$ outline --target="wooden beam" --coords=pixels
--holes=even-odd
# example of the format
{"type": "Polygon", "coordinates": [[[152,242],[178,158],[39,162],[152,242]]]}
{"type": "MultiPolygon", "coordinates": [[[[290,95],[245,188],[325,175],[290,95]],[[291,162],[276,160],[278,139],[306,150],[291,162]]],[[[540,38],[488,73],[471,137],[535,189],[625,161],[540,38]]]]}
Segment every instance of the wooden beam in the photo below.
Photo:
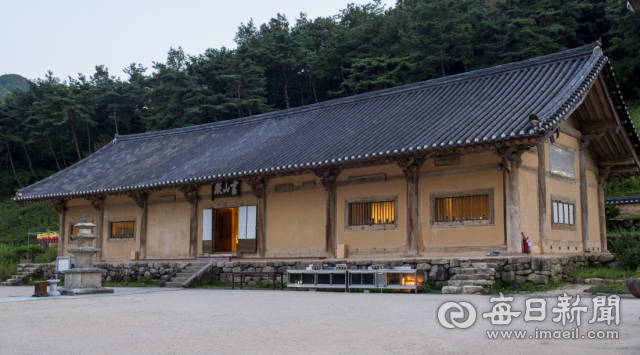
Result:
{"type": "Polygon", "coordinates": [[[613,120],[606,120],[604,121],[588,122],[581,124],[581,130],[583,133],[600,132],[617,128],[617,123],[613,120]]]}
{"type": "Polygon", "coordinates": [[[624,155],[620,156],[614,156],[605,158],[601,158],[598,163],[600,167],[608,167],[622,165],[634,165],[635,162],[632,156],[628,155],[624,155]]]}
{"type": "Polygon", "coordinates": [[[54,208],[59,215],[59,227],[58,250],[58,256],[63,256],[64,254],[65,239],[66,227],[66,218],[65,214],[67,199],[58,199],[51,201],[54,208]]]}
{"type": "Polygon", "coordinates": [[[602,133],[584,134],[581,138],[582,140],[587,141],[596,140],[602,138],[605,134],[603,131],[602,133]]]}
{"type": "Polygon", "coordinates": [[[406,245],[405,256],[418,256],[419,254],[421,236],[420,231],[420,204],[419,187],[420,169],[424,163],[425,159],[421,157],[406,159],[397,159],[397,163],[403,171],[407,182],[407,210],[406,245]]]}
{"type": "Polygon", "coordinates": [[[638,168],[636,167],[616,167],[618,168],[613,168],[611,169],[611,173],[638,173],[638,168]]]}
{"type": "Polygon", "coordinates": [[[496,153],[503,158],[504,173],[505,201],[505,211],[506,241],[508,252],[513,253],[522,253],[522,241],[520,225],[520,210],[519,187],[519,168],[522,162],[522,155],[525,151],[513,148],[509,148],[496,153]]]}
{"type": "Polygon", "coordinates": [[[538,163],[537,180],[538,186],[539,230],[540,247],[542,255],[546,253],[546,233],[547,211],[546,186],[546,156],[544,143],[539,143],[537,149],[538,163]]]}
{"type": "Polygon", "coordinates": [[[257,248],[257,252],[260,258],[264,258],[266,254],[266,237],[267,239],[266,230],[266,192],[269,179],[268,177],[257,177],[244,180],[252,189],[254,194],[258,199],[257,214],[256,228],[257,248]]]}
{"type": "MultiPolygon", "coordinates": [[[[621,119],[616,108],[615,109],[613,104],[611,94],[607,93],[607,102],[613,113],[615,117],[615,119],[623,134],[621,135],[628,146],[633,156],[636,165],[639,161],[637,154],[630,139],[628,133],[627,135],[625,129],[621,122],[621,119]]],[[[600,79],[598,81],[602,88],[604,92],[607,92],[602,75],[602,70],[599,75],[600,79]]]]}
{"type": "Polygon", "coordinates": [[[568,135],[577,139],[581,139],[582,137],[582,132],[579,131],[579,130],[566,126],[560,126],[560,132],[564,134],[568,135]]]}
{"type": "Polygon", "coordinates": [[[99,253],[96,256],[98,261],[102,261],[104,256],[104,239],[103,237],[104,233],[103,229],[104,215],[104,206],[106,195],[92,195],[89,199],[93,208],[98,211],[99,214],[97,224],[97,231],[96,248],[100,249],[99,253]]]}
{"type": "Polygon", "coordinates": [[[611,171],[604,169],[606,170],[602,170],[598,176],[598,199],[599,221],[600,242],[601,246],[600,251],[604,252],[608,251],[608,246],[606,220],[605,199],[604,190],[606,186],[606,182],[611,171]]]}
{"type": "Polygon", "coordinates": [[[588,194],[587,185],[586,162],[586,154],[588,142],[582,141],[581,140],[579,148],[579,157],[580,179],[580,196],[581,218],[582,241],[583,245],[583,252],[590,252],[589,247],[589,236],[588,213],[588,194]]]}
{"type": "Polygon", "coordinates": [[[146,259],[147,230],[148,204],[148,193],[145,191],[136,191],[128,193],[128,196],[132,198],[137,206],[141,209],[140,241],[139,242],[139,259],[143,260],[146,259]]]}
{"type": "Polygon", "coordinates": [[[325,191],[325,209],[326,213],[325,234],[325,251],[328,257],[332,258],[336,257],[337,242],[336,229],[337,210],[336,193],[336,181],[340,171],[341,170],[333,168],[335,169],[321,169],[316,171],[315,173],[320,179],[325,191]]]}

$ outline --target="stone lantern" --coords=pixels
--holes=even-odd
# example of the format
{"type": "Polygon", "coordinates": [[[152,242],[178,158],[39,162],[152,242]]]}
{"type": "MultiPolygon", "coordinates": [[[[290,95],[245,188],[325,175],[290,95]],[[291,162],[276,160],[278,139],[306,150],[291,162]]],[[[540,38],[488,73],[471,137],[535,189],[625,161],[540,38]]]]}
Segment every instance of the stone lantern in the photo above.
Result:
{"type": "Polygon", "coordinates": [[[95,254],[101,250],[93,247],[92,246],[93,241],[98,236],[91,234],[96,225],[87,221],[85,213],[82,222],[74,226],[80,230],[77,235],[72,236],[78,243],[78,247],[69,249],[68,252],[74,255],[74,268],[64,272],[65,278],[65,286],[59,290],[64,295],[78,295],[104,293],[113,293],[114,289],[103,288],[101,284],[102,278],[102,269],[93,267],[93,261],[95,254]]]}

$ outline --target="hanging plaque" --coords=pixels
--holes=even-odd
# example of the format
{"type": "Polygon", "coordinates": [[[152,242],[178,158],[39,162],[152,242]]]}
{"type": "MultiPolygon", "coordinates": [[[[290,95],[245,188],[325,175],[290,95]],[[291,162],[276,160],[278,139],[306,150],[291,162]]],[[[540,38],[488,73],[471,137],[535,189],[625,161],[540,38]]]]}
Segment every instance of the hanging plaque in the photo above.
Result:
{"type": "Polygon", "coordinates": [[[227,197],[240,197],[240,183],[238,179],[233,181],[219,182],[214,184],[212,190],[212,199],[216,198],[227,197]]]}

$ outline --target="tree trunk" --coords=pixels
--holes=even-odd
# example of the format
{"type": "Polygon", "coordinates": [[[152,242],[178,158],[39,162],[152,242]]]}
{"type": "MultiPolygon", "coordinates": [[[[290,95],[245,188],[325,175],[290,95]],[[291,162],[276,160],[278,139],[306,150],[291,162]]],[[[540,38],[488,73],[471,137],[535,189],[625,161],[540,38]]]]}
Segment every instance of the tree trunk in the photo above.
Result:
{"type": "Polygon", "coordinates": [[[88,123],[86,124],[88,139],[88,154],[91,154],[92,152],[91,144],[91,140],[89,124],[88,123]]]}
{"type": "Polygon", "coordinates": [[[57,157],[52,147],[52,144],[49,136],[47,134],[46,136],[49,147],[50,150],[53,156],[57,167],[59,172],[61,169],[61,168],[58,161],[57,157]]]}
{"type": "Polygon", "coordinates": [[[307,74],[307,77],[310,85],[311,91],[314,97],[315,103],[318,103],[318,101],[314,84],[310,74],[307,74]]]}
{"type": "Polygon", "coordinates": [[[283,89],[286,107],[286,109],[289,109],[290,108],[288,91],[289,80],[288,79],[284,73],[284,65],[283,68],[283,89]]]}
{"type": "Polygon", "coordinates": [[[37,178],[36,174],[33,168],[32,164],[27,147],[27,146],[26,142],[24,146],[23,144],[23,147],[27,160],[30,170],[34,177],[37,178]]]}
{"type": "Polygon", "coordinates": [[[14,166],[13,161],[11,154],[10,147],[8,143],[9,142],[5,140],[5,144],[7,148],[7,151],[14,176],[20,187],[21,188],[23,187],[17,175],[17,173],[14,166]]]}
{"type": "Polygon", "coordinates": [[[68,113],[71,129],[73,142],[74,142],[78,157],[79,161],[82,159],[81,156],[79,149],[79,147],[75,132],[73,118],[73,111],[69,110],[68,113]]]}

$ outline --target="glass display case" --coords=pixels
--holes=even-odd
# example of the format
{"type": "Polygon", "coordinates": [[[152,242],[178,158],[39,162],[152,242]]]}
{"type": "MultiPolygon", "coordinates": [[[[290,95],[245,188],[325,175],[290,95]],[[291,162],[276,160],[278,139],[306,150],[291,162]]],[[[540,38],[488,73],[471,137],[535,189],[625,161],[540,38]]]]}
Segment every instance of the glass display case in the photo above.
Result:
{"type": "Polygon", "coordinates": [[[313,288],[334,288],[357,289],[404,289],[417,291],[418,289],[423,287],[426,279],[426,272],[421,270],[412,269],[408,267],[394,267],[384,266],[384,268],[375,266],[365,270],[361,269],[344,270],[346,269],[309,267],[305,270],[288,270],[288,287],[313,288]]]}
{"type": "Polygon", "coordinates": [[[330,270],[323,269],[325,270],[291,270],[287,271],[288,279],[287,287],[318,288],[347,288],[347,270],[330,270]]]}

